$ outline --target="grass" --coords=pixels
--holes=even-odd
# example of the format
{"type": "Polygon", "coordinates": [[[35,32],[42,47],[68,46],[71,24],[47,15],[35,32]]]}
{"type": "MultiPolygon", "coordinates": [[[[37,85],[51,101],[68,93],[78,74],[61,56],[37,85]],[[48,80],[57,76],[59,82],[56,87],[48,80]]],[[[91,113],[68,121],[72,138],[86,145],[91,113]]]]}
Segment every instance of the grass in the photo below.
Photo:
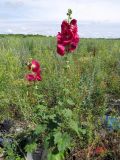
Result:
{"type": "MultiPolygon", "coordinates": [[[[35,36],[13,35],[1,35],[0,38],[0,109],[1,107],[0,116],[1,121],[7,118],[24,121],[31,126],[35,126],[42,123],[42,120],[55,119],[52,117],[63,117],[64,120],[58,128],[64,133],[70,133],[74,146],[78,146],[81,148],[86,148],[97,139],[96,132],[100,129],[101,125],[99,121],[100,117],[106,113],[108,109],[107,103],[109,95],[112,95],[115,99],[120,99],[120,40],[106,39],[81,39],[81,40],[77,49],[74,53],[71,53],[64,57],[60,57],[56,52],[56,39],[53,37],[35,36]],[[30,85],[24,78],[28,71],[25,63],[31,58],[36,59],[40,62],[42,70],[42,81],[34,85],[30,85]],[[85,136],[84,133],[79,135],[81,126],[87,126],[85,136]],[[73,125],[69,125],[67,121],[68,116],[73,125]],[[80,143],[77,142],[77,137],[79,137],[80,143]],[[39,111],[42,115],[38,114],[39,111]]],[[[114,116],[119,114],[115,111],[114,116]]]]}

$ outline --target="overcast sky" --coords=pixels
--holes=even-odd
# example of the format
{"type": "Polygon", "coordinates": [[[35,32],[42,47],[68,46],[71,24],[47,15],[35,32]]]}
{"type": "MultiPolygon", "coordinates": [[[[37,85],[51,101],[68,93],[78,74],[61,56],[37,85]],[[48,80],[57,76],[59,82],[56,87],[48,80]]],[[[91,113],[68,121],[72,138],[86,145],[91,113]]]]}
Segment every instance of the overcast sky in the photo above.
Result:
{"type": "Polygon", "coordinates": [[[73,16],[80,20],[102,21],[119,22],[120,22],[120,0],[0,0],[0,20],[30,20],[30,21],[34,20],[45,21],[57,20],[61,20],[66,17],[65,16],[67,9],[70,8],[73,10],[73,16]]]}
{"type": "MultiPolygon", "coordinates": [[[[120,0],[0,0],[0,26],[2,23],[2,26],[9,26],[10,23],[11,25],[11,21],[15,21],[19,23],[21,21],[32,21],[30,22],[37,21],[43,21],[48,22],[57,21],[61,21],[66,18],[66,13],[68,8],[71,8],[73,11],[73,17],[77,19],[79,22],[86,21],[98,22],[113,23],[120,23],[120,0]]],[[[22,25],[23,29],[27,27],[22,25]]],[[[15,28],[7,28],[11,30],[15,28]]],[[[1,31],[3,28],[1,30],[1,26],[0,27],[1,31]]]]}

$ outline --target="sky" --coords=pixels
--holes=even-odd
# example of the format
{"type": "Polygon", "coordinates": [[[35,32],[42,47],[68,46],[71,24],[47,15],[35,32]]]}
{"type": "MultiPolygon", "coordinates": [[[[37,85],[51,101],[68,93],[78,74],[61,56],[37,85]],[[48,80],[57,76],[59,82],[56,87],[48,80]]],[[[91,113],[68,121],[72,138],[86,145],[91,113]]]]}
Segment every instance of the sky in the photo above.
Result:
{"type": "MultiPolygon", "coordinates": [[[[118,32],[120,27],[120,0],[58,0],[5,0],[0,0],[0,33],[20,33],[49,34],[56,34],[57,30],[57,26],[59,30],[60,28],[60,24],[62,20],[66,18],[66,13],[69,7],[73,10],[73,14],[72,17],[77,19],[78,21],[79,27],[80,29],[80,24],[82,29],[87,26],[93,28],[92,26],[93,24],[95,29],[95,24],[100,24],[102,28],[102,33],[105,26],[106,27],[110,28],[110,32],[113,34],[112,32],[116,29],[113,28],[117,28],[117,33],[118,32]]],[[[100,27],[96,25],[99,29],[96,28],[98,33],[100,29],[100,27]]],[[[84,33],[83,35],[85,34],[85,30],[84,33]]]]}

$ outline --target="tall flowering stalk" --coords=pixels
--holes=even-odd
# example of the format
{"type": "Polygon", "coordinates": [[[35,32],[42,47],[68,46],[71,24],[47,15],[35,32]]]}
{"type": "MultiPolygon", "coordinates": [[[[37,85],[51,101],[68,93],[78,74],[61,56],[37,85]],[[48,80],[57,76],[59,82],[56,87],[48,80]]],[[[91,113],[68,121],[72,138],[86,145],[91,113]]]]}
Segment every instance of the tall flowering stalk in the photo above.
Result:
{"type": "Polygon", "coordinates": [[[33,92],[37,94],[37,90],[38,88],[36,83],[37,81],[41,81],[42,80],[41,76],[41,72],[40,63],[36,60],[31,60],[31,61],[27,63],[27,69],[31,72],[27,74],[26,73],[25,77],[28,82],[34,82],[29,84],[33,84],[29,86],[32,86],[28,88],[27,95],[29,99],[29,102],[30,100],[31,104],[34,104],[36,101],[36,97],[33,93],[33,92]]]}
{"type": "Polygon", "coordinates": [[[57,39],[57,53],[62,56],[64,56],[66,53],[73,52],[76,48],[79,42],[79,38],[80,40],[78,33],[77,21],[76,19],[72,19],[71,14],[72,16],[72,11],[73,10],[69,9],[67,14],[68,18],[67,20],[63,20],[62,24],[61,25],[61,32],[58,32],[57,39]]]}

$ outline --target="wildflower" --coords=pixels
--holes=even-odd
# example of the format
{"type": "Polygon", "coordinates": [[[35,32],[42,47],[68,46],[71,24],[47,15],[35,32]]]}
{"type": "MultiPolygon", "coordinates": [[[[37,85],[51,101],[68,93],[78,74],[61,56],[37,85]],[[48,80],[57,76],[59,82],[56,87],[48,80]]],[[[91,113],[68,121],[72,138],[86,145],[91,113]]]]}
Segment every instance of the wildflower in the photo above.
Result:
{"type": "Polygon", "coordinates": [[[41,81],[42,80],[41,76],[40,72],[41,73],[40,65],[38,61],[36,60],[32,60],[31,62],[27,64],[28,70],[31,70],[33,72],[26,75],[26,79],[29,81],[41,81]]]}
{"type": "Polygon", "coordinates": [[[79,37],[78,33],[77,20],[75,19],[69,20],[71,19],[69,14],[69,19],[68,21],[66,20],[63,21],[61,25],[61,32],[58,32],[57,39],[57,53],[61,55],[62,56],[64,56],[66,52],[69,53],[69,52],[73,52],[76,48],[79,42],[79,37]]]}
{"type": "Polygon", "coordinates": [[[35,79],[35,80],[39,81],[43,80],[42,79],[39,71],[37,74],[36,72],[35,79]]]}
{"type": "Polygon", "coordinates": [[[36,72],[40,71],[40,65],[38,61],[36,60],[32,60],[31,63],[28,64],[28,69],[31,70],[32,70],[32,72],[38,73],[36,72]]]}
{"type": "Polygon", "coordinates": [[[65,53],[65,47],[63,45],[59,44],[57,46],[57,51],[62,57],[65,53]]]}
{"type": "Polygon", "coordinates": [[[106,148],[102,147],[97,147],[95,150],[95,154],[98,154],[96,155],[100,154],[104,154],[106,152],[106,148]]]}
{"type": "Polygon", "coordinates": [[[30,81],[35,81],[35,76],[32,74],[27,74],[26,77],[27,80],[30,81]]]}

